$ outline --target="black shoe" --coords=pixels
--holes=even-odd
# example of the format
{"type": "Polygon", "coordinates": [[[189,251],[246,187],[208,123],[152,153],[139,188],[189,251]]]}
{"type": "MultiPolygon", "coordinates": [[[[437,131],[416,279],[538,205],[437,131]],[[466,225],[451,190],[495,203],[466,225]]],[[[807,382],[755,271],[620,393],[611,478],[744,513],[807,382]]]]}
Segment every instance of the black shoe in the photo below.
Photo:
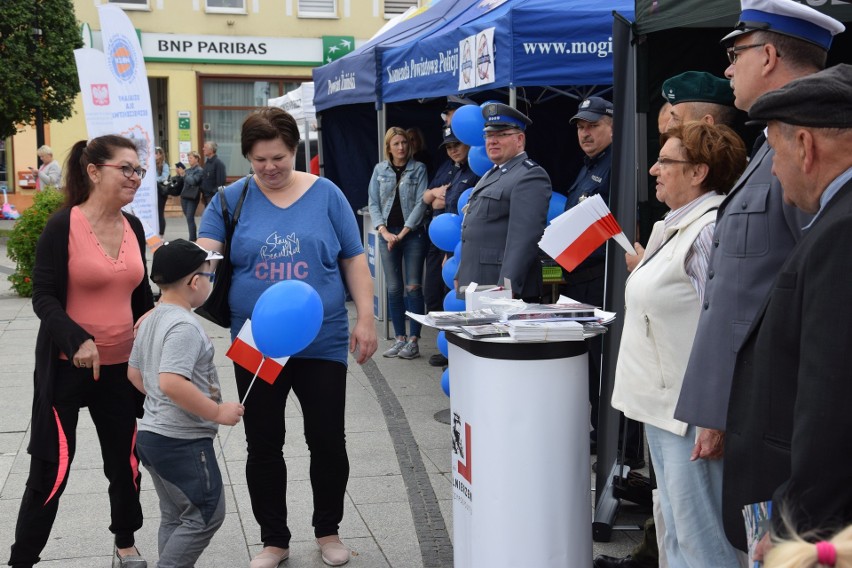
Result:
{"type": "Polygon", "coordinates": [[[439,353],[431,356],[428,362],[430,366],[437,367],[442,367],[448,364],[448,359],[439,353]]]}
{"type": "Polygon", "coordinates": [[[600,555],[593,560],[593,568],[646,568],[646,565],[634,560],[629,555],[624,558],[618,558],[602,555],[600,555]]]}
{"type": "MultiPolygon", "coordinates": [[[[626,457],[624,465],[628,467],[632,470],[636,470],[644,468],[646,466],[646,462],[641,458],[634,458],[626,457]]],[[[593,462],[591,468],[594,473],[597,473],[597,462],[593,462]]]]}

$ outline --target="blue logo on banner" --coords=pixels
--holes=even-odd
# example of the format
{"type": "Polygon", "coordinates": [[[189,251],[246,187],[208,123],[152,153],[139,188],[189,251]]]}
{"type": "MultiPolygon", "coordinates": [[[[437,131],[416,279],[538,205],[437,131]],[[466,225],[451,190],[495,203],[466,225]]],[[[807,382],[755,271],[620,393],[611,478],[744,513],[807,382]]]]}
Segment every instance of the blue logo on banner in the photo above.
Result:
{"type": "Polygon", "coordinates": [[[130,82],[134,79],[137,69],[137,63],[134,57],[134,51],[130,43],[126,37],[122,36],[115,36],[109,45],[108,56],[112,73],[119,81],[126,82],[130,82]]]}

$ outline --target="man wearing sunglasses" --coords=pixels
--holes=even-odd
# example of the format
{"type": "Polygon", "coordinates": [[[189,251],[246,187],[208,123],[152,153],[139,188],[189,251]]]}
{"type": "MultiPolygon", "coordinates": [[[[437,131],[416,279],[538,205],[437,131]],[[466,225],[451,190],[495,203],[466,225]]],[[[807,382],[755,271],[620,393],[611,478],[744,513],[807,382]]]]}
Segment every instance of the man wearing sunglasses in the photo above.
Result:
{"type": "MultiPolygon", "coordinates": [[[[781,266],[800,237],[808,220],[802,212],[782,202],[781,183],[772,174],[773,150],[764,142],[753,156],[747,168],[720,206],[712,245],[704,300],[693,347],[674,418],[702,428],[691,459],[713,459],[723,454],[725,459],[722,503],[726,534],[733,545],[742,550],[746,550],[746,536],[742,512],[743,506],[755,502],[753,488],[762,484],[764,480],[750,478],[743,464],[749,462],[748,457],[736,452],[738,432],[725,432],[729,397],[737,354],[758,309],[766,297],[781,266]]],[[[840,22],[793,0],[742,0],[742,12],[735,30],[722,39],[730,64],[725,73],[734,89],[735,107],[747,112],[759,96],[782,87],[794,79],[812,74],[824,68],[832,37],[845,29],[840,22]]]]}

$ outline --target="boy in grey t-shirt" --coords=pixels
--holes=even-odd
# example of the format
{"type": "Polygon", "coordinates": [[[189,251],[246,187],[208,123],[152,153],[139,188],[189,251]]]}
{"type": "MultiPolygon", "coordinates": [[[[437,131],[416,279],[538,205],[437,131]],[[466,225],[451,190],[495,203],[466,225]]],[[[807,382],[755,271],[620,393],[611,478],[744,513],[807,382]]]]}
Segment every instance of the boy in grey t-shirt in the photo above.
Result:
{"type": "Polygon", "coordinates": [[[225,498],[221,475],[215,457],[213,442],[219,424],[236,425],[245,409],[237,402],[222,402],[212,343],[191,311],[205,301],[213,287],[210,260],[223,258],[219,253],[204,250],[194,243],[177,238],[160,246],[153,255],[151,279],[160,286],[162,294],[159,304],[140,326],[130,356],[128,377],[137,389],[146,394],[143,417],[138,425],[137,448],[141,461],[151,476],[160,500],[161,522],[158,538],[159,568],[188,567],[194,565],[225,519],[225,498]]]}

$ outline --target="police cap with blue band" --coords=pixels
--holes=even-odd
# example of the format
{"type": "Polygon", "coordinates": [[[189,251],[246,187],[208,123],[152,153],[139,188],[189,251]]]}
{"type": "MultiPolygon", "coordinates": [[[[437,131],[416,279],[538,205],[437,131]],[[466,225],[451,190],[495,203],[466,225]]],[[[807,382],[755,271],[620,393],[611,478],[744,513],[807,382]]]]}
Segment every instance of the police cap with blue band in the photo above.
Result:
{"type": "Polygon", "coordinates": [[[846,26],[833,18],[794,0],[741,0],[742,11],[736,29],[721,40],[722,45],[730,46],[738,36],[756,31],[768,31],[788,36],[812,43],[828,51],[831,45],[833,36],[844,31],[846,26]]]}
{"type": "Polygon", "coordinates": [[[484,131],[494,131],[510,129],[518,129],[523,131],[533,122],[528,117],[516,109],[501,103],[488,103],[482,109],[482,114],[485,120],[485,124],[484,131]]]}

